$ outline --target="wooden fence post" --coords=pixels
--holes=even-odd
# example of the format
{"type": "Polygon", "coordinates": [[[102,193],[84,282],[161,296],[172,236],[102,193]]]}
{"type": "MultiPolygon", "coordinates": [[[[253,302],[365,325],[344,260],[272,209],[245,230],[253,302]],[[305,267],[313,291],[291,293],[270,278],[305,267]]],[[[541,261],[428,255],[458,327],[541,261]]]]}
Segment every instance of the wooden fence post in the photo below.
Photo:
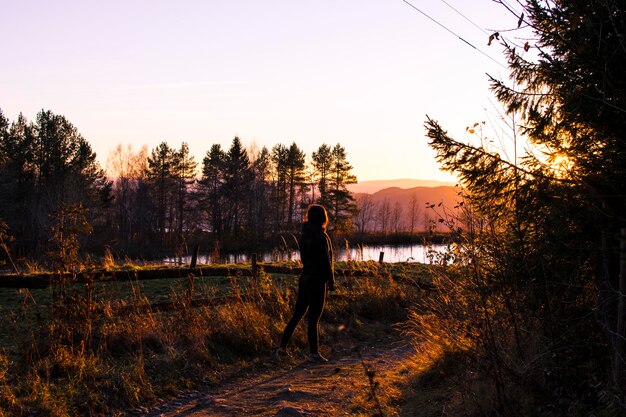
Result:
{"type": "Polygon", "coordinates": [[[379,263],[382,264],[383,264],[384,257],[384,253],[382,250],[379,255],[379,263]]]}
{"type": "Polygon", "coordinates": [[[252,267],[252,275],[255,281],[256,281],[258,274],[257,254],[256,253],[252,253],[251,257],[252,267]]]}
{"type": "Polygon", "coordinates": [[[191,269],[196,268],[198,256],[199,254],[199,244],[195,244],[193,249],[191,261],[190,266],[191,269]]]}

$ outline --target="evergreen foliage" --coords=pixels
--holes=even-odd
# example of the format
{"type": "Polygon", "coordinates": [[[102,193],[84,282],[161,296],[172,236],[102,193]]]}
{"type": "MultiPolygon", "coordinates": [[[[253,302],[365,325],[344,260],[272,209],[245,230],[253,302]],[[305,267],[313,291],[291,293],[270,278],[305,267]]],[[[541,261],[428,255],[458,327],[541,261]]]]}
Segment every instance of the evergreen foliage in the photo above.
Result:
{"type": "Polygon", "coordinates": [[[29,253],[45,250],[48,244],[47,230],[50,226],[50,214],[60,210],[65,206],[81,203],[90,210],[90,220],[96,229],[104,228],[102,212],[109,205],[111,198],[111,185],[106,179],[104,172],[95,160],[96,156],[87,141],[65,117],[43,110],[37,114],[36,123],[29,123],[22,115],[8,127],[8,121],[4,116],[0,116],[0,132],[2,136],[0,144],[0,200],[2,208],[2,216],[10,228],[10,232],[15,238],[16,250],[21,253],[29,253]]]}
{"type": "MultiPolygon", "coordinates": [[[[506,50],[512,84],[492,78],[492,89],[509,114],[521,122],[521,135],[529,141],[530,152],[515,160],[507,160],[484,145],[473,145],[452,139],[434,119],[426,120],[427,136],[443,168],[457,173],[465,189],[469,204],[465,228],[467,272],[463,293],[465,308],[473,303],[479,314],[479,328],[469,332],[480,346],[479,357],[491,366],[489,373],[495,384],[509,383],[532,392],[541,409],[558,409],[568,404],[570,409],[589,410],[598,404],[581,399],[581,389],[599,379],[616,384],[624,393],[624,328],[618,327],[623,292],[619,281],[619,229],[626,227],[626,116],[626,63],[624,3],[620,1],[548,1],[528,0],[518,23],[531,29],[536,37],[521,47],[499,37],[506,50]],[[518,367],[530,356],[538,359],[534,367],[518,367]],[[537,52],[536,59],[528,58],[530,49],[537,52]],[[612,367],[602,358],[613,357],[612,367]]],[[[495,406],[499,411],[524,410],[523,400],[512,394],[514,388],[499,388],[495,406]]],[[[599,394],[583,390],[588,399],[599,394]]]]}
{"type": "Polygon", "coordinates": [[[328,179],[328,193],[325,199],[330,207],[331,217],[336,231],[346,232],[352,230],[352,218],[356,213],[356,205],[353,197],[347,188],[347,185],[357,183],[357,178],[351,173],[352,167],[347,160],[347,152],[340,144],[336,144],[332,149],[330,156],[330,175],[328,179]]]}

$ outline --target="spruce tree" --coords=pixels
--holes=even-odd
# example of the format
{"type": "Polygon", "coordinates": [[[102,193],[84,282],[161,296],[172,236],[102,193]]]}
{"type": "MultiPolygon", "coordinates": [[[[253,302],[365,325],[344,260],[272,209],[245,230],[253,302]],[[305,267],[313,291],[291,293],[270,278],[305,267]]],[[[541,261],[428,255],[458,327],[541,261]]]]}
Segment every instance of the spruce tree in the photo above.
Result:
{"type": "Polygon", "coordinates": [[[174,202],[173,198],[176,194],[176,177],[175,173],[176,159],[176,152],[166,142],[162,142],[153,150],[148,158],[147,173],[147,178],[150,185],[151,192],[156,214],[154,228],[162,247],[165,243],[170,243],[171,232],[174,228],[175,223],[174,218],[174,202]]]}
{"type": "Polygon", "coordinates": [[[273,176],[272,193],[272,199],[274,206],[274,233],[284,230],[287,215],[288,201],[288,164],[289,150],[284,144],[277,144],[272,149],[273,176]]]}
{"type": "Polygon", "coordinates": [[[306,185],[305,178],[305,154],[294,141],[290,146],[288,150],[286,163],[287,163],[286,172],[288,188],[288,207],[287,230],[292,230],[293,226],[292,224],[294,212],[296,208],[296,203],[297,189],[304,187],[306,185]]]}
{"type": "Polygon", "coordinates": [[[232,237],[237,238],[241,233],[241,228],[245,225],[244,218],[248,208],[249,196],[251,191],[253,176],[247,151],[243,147],[240,139],[236,136],[225,156],[224,163],[224,194],[227,204],[226,211],[225,228],[232,233],[232,237]]]}
{"type": "Polygon", "coordinates": [[[206,154],[203,160],[201,184],[201,190],[202,196],[200,202],[201,206],[205,207],[208,213],[211,232],[216,240],[221,240],[223,231],[223,210],[222,212],[224,197],[223,187],[224,181],[224,172],[225,154],[219,144],[213,144],[210,149],[206,154]]]}
{"type": "Polygon", "coordinates": [[[319,191],[319,197],[317,202],[328,208],[329,194],[329,187],[328,185],[332,161],[331,156],[332,151],[330,146],[326,144],[322,144],[317,151],[314,151],[312,155],[312,162],[314,175],[317,179],[317,187],[319,191]]]}
{"type": "Polygon", "coordinates": [[[331,218],[334,225],[334,230],[342,232],[350,232],[352,227],[351,221],[356,210],[356,205],[353,196],[347,189],[347,185],[357,183],[357,177],[351,173],[353,168],[347,160],[347,154],[344,147],[337,143],[332,149],[331,154],[330,174],[328,180],[328,195],[327,200],[330,210],[331,218]]]}
{"type": "Polygon", "coordinates": [[[194,158],[189,152],[189,148],[187,143],[183,142],[180,149],[175,154],[175,163],[173,172],[176,179],[177,218],[177,230],[178,238],[182,240],[185,223],[185,214],[190,210],[191,198],[191,186],[195,183],[197,163],[195,162],[194,158]]]}
{"type": "Polygon", "coordinates": [[[270,214],[270,203],[269,184],[271,177],[271,155],[269,150],[264,146],[255,156],[252,162],[252,168],[254,179],[251,213],[250,214],[251,228],[254,232],[255,245],[259,243],[259,240],[263,240],[267,231],[268,223],[268,217],[270,214]]]}

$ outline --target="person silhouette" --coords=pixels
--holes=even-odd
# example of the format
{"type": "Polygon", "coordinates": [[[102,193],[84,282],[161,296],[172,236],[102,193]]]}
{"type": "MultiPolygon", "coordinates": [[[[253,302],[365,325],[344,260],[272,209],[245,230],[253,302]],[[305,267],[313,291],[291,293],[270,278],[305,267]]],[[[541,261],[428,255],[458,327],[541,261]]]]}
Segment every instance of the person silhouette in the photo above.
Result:
{"type": "Polygon", "coordinates": [[[310,350],[307,360],[314,362],[328,362],[319,352],[318,329],[321,316],[325,305],[326,291],[334,291],[333,253],[331,241],[325,230],[328,223],[328,215],[324,206],[317,204],[312,204],[307,208],[306,219],[302,226],[302,231],[299,243],[300,252],[303,269],[298,281],[298,293],[292,316],[285,328],[281,338],[280,345],[276,352],[277,357],[286,354],[287,345],[297,325],[308,310],[307,336],[310,350]]]}

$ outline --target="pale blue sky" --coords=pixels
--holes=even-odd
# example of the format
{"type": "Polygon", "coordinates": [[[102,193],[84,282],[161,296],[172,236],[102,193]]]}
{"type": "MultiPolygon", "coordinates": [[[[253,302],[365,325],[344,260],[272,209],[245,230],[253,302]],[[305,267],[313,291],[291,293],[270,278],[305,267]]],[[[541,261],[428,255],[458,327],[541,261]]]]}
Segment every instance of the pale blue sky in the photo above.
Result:
{"type": "MultiPolygon", "coordinates": [[[[399,0],[239,1],[87,1],[28,1],[0,0],[0,109],[13,121],[21,111],[31,121],[42,107],[66,116],[91,143],[102,165],[117,143],[154,147],[163,140],[176,147],[186,140],[199,163],[213,142],[227,147],[237,134],[246,145],[270,146],[295,141],[309,154],[323,143],[344,145],[359,180],[406,178],[449,180],[449,175],[439,171],[424,136],[423,122],[427,113],[442,123],[454,136],[465,137],[465,127],[493,112],[486,73],[506,78],[506,71],[399,0]]],[[[487,47],[487,35],[472,25],[441,0],[411,0],[413,4],[450,28],[503,64],[499,46],[487,47]]],[[[516,26],[515,18],[490,0],[445,0],[483,29],[501,29],[516,26]]]]}

